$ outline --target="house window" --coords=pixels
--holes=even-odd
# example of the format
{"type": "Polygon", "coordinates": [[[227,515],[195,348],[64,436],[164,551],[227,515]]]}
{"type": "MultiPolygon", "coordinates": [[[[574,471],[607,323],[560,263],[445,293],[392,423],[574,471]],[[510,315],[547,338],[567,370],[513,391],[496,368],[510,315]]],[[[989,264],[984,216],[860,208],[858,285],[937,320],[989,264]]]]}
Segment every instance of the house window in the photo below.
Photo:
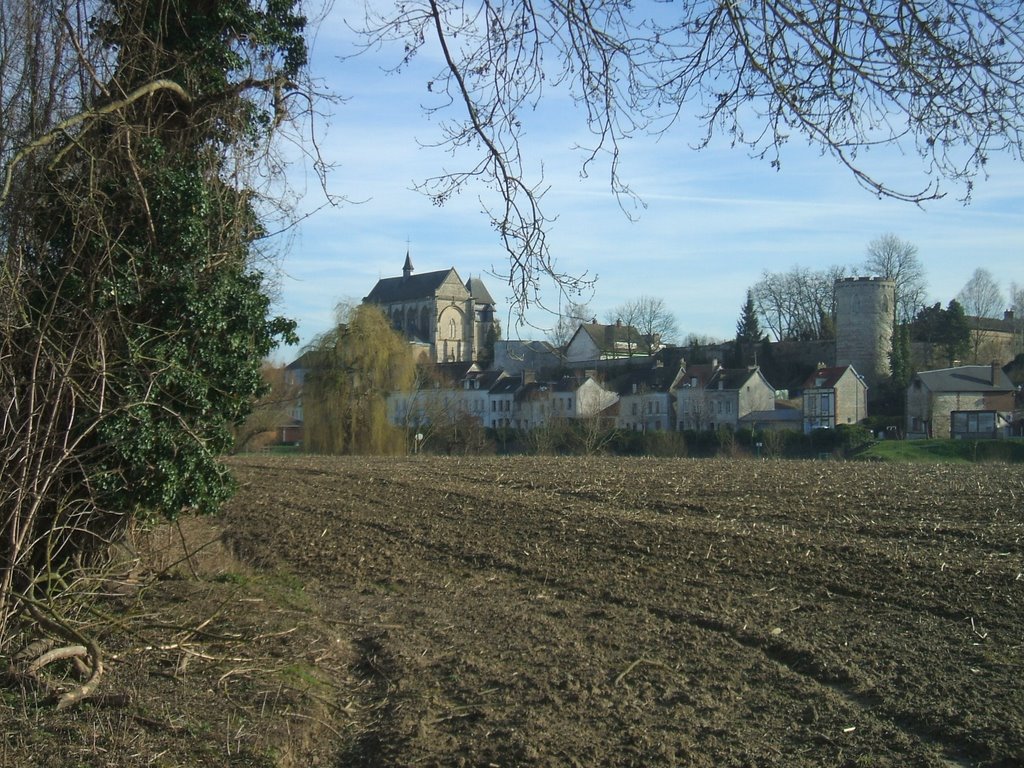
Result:
{"type": "Polygon", "coordinates": [[[823,415],[834,415],[832,406],[833,398],[832,393],[822,393],[820,396],[820,409],[819,413],[823,415]]]}
{"type": "Polygon", "coordinates": [[[631,409],[632,415],[637,415],[638,413],[638,405],[635,401],[633,404],[632,402],[631,409]]]}
{"type": "Polygon", "coordinates": [[[996,413],[992,411],[979,411],[975,412],[963,411],[953,411],[951,415],[951,432],[953,437],[974,436],[996,437],[996,413]]]}

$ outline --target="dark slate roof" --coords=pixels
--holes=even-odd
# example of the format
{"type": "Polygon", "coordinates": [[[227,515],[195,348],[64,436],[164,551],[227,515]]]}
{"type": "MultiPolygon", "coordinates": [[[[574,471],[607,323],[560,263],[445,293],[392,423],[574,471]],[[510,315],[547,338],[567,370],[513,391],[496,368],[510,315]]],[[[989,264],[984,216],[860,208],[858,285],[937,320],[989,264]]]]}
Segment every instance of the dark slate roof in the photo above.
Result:
{"type": "Polygon", "coordinates": [[[682,388],[689,387],[692,380],[696,377],[699,387],[706,387],[719,368],[713,364],[695,364],[688,365],[677,374],[676,381],[676,388],[682,388]]]}
{"type": "Polygon", "coordinates": [[[466,374],[466,379],[478,382],[478,389],[486,390],[490,390],[493,385],[501,378],[505,375],[503,371],[498,370],[476,371],[471,370],[466,374]]]}
{"type": "Polygon", "coordinates": [[[531,382],[522,386],[515,394],[515,399],[518,401],[533,399],[542,399],[546,397],[550,389],[549,385],[545,382],[531,382]]]}
{"type": "Polygon", "coordinates": [[[474,367],[476,363],[461,361],[463,362],[454,362],[434,363],[430,364],[424,369],[426,373],[419,385],[421,389],[429,389],[439,385],[451,388],[459,387],[474,367]]]}
{"type": "Polygon", "coordinates": [[[502,342],[538,354],[552,354],[555,348],[550,342],[542,340],[502,340],[502,342]]]}
{"type": "Polygon", "coordinates": [[[558,392],[576,392],[582,384],[585,383],[585,379],[580,379],[574,376],[564,376],[551,384],[552,390],[558,392]]]}
{"type": "Polygon", "coordinates": [[[653,355],[654,359],[662,363],[665,367],[674,370],[678,370],[685,362],[685,354],[688,348],[670,345],[661,348],[653,355]]]}
{"type": "Polygon", "coordinates": [[[721,382],[723,390],[738,390],[751,378],[756,375],[756,369],[744,368],[730,368],[732,369],[719,368],[712,376],[707,385],[708,389],[718,389],[721,382]]]}
{"type": "Polygon", "coordinates": [[[803,388],[808,389],[833,389],[839,380],[848,370],[852,370],[856,373],[850,365],[840,366],[815,369],[803,382],[803,388]],[[820,378],[822,383],[817,383],[820,378]]]}
{"type": "Polygon", "coordinates": [[[601,352],[614,353],[621,353],[621,349],[617,348],[617,343],[623,343],[630,347],[634,353],[646,353],[650,351],[652,344],[650,338],[643,335],[634,326],[616,324],[584,323],[579,326],[577,333],[582,332],[587,334],[601,352]]]}
{"type": "Polygon", "coordinates": [[[498,394],[512,394],[523,384],[521,376],[507,376],[499,379],[488,392],[493,395],[498,394]]]}
{"type": "Polygon", "coordinates": [[[487,304],[494,305],[496,302],[492,297],[481,279],[471,277],[464,285],[473,298],[476,304],[487,304]]]}
{"type": "Polygon", "coordinates": [[[632,394],[661,393],[668,392],[674,377],[674,372],[661,366],[653,368],[634,369],[617,376],[608,383],[608,388],[623,396],[632,394]]]}
{"type": "Polygon", "coordinates": [[[959,367],[918,372],[914,377],[925,383],[932,392],[1000,392],[1011,391],[1015,389],[1010,379],[1003,370],[995,366],[995,384],[992,383],[993,365],[969,365],[959,367]]]}
{"type": "Polygon", "coordinates": [[[364,300],[368,302],[383,304],[401,301],[409,301],[434,295],[437,290],[454,271],[454,267],[445,270],[380,279],[364,300]]]}

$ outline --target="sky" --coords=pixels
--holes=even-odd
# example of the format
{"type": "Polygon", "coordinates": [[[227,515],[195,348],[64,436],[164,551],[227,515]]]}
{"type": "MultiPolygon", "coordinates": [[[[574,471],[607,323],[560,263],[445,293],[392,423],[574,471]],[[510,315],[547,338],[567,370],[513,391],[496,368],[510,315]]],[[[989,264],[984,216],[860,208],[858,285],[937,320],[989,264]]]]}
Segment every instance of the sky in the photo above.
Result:
{"type": "MultiPolygon", "coordinates": [[[[690,148],[701,128],[685,121],[667,136],[630,140],[623,146],[620,174],[645,204],[627,217],[609,188],[606,165],[582,178],[580,155],[571,148],[588,139],[585,125],[566,100],[556,98],[525,118],[527,174],[542,175],[549,190],[543,200],[548,215],[557,217],[547,236],[559,270],[596,278],[592,292],[582,297],[598,319],[607,318],[617,305],[644,294],[663,299],[677,318],[681,340],[691,334],[718,340],[733,337],[746,293],[766,272],[783,272],[797,266],[819,271],[838,264],[857,274],[870,240],[889,232],[916,246],[926,274],[929,303],[950,301],[980,266],[991,272],[1007,294],[1011,282],[1024,285],[1024,165],[1007,156],[992,156],[967,205],[956,199],[961,190],[950,187],[946,198],[918,205],[873,196],[831,158],[795,139],[783,148],[780,171],[723,141],[699,152],[690,148]]],[[[413,188],[419,181],[473,161],[427,146],[441,137],[436,118],[425,115],[426,84],[439,65],[438,52],[428,50],[398,75],[387,72],[402,57],[400,48],[375,50],[350,59],[355,39],[347,24],[362,21],[361,2],[338,1],[318,28],[312,47],[311,70],[323,90],[342,96],[345,101],[325,105],[314,127],[323,159],[329,164],[328,190],[349,202],[329,207],[308,161],[295,151],[287,174],[306,219],[279,239],[280,273],[276,311],[297,320],[301,347],[333,325],[335,305],[366,296],[379,278],[400,275],[407,251],[418,273],[454,267],[463,280],[480,276],[497,301],[505,338],[543,338],[557,317],[533,305],[526,310],[526,324],[518,324],[507,286],[498,275],[508,270],[502,245],[481,208],[482,189],[471,187],[440,208],[413,188]]],[[[872,158],[886,167],[887,179],[917,188],[926,185],[915,158],[892,151],[872,158]]],[[[558,308],[558,291],[550,284],[540,294],[544,304],[558,308]]],[[[294,347],[279,350],[283,362],[298,353],[294,347]]]]}

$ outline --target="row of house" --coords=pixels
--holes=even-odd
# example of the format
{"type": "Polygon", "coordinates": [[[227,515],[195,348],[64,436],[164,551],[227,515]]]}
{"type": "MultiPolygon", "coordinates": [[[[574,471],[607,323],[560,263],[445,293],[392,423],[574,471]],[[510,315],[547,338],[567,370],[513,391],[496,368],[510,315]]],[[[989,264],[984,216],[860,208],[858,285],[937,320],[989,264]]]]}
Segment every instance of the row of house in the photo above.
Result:
{"type": "MultiPolygon", "coordinates": [[[[808,345],[797,367],[805,370],[816,359],[826,359],[803,382],[795,381],[798,398],[776,391],[758,366],[727,368],[717,363],[686,364],[682,349],[665,347],[656,335],[645,335],[627,323],[582,322],[561,348],[544,341],[499,340],[494,300],[479,277],[463,281],[453,268],[416,275],[407,252],[400,277],[381,278],[364,301],[378,305],[407,339],[417,363],[434,369],[436,375],[413,391],[391,393],[388,402],[389,419],[397,426],[412,427],[470,417],[484,427],[529,430],[560,420],[592,419],[604,426],[640,431],[741,429],[814,430],[859,423],[868,416],[868,382],[887,379],[893,282],[865,277],[837,281],[837,340],[808,345]],[[533,371],[559,371],[540,381],[533,371]]],[[[907,388],[907,437],[999,437],[1023,432],[1020,392],[995,363],[990,366],[960,366],[918,373],[907,388]]],[[[1010,312],[998,328],[986,328],[985,340],[1019,327],[1010,312]]],[[[289,365],[286,373],[301,391],[304,357],[289,365]]],[[[301,441],[302,414],[300,397],[288,436],[301,441]]],[[[771,355],[781,357],[784,345],[776,345],[771,355]]]]}
{"type": "Polygon", "coordinates": [[[648,366],[599,374],[595,369],[586,369],[546,382],[527,371],[509,374],[503,370],[481,370],[474,364],[438,366],[438,375],[427,385],[408,392],[393,392],[387,402],[390,423],[407,429],[471,416],[485,428],[536,429],[560,420],[595,420],[605,426],[644,432],[693,430],[784,429],[809,431],[860,422],[867,414],[867,385],[852,366],[820,367],[806,382],[801,399],[788,400],[769,383],[758,366],[727,368],[717,362],[667,368],[654,356],[648,366]]]}
{"type": "MultiPolygon", "coordinates": [[[[388,402],[389,419],[397,426],[411,427],[469,416],[487,428],[536,429],[560,420],[592,419],[608,427],[645,432],[730,429],[814,431],[862,422],[868,415],[866,382],[852,366],[819,367],[806,378],[796,399],[774,389],[757,366],[727,369],[716,361],[667,369],[654,358],[651,367],[601,375],[596,370],[584,370],[549,381],[540,381],[530,372],[509,374],[502,370],[480,370],[473,364],[447,367],[431,385],[409,392],[392,392],[388,402]]],[[[994,363],[987,366],[971,365],[919,372],[907,387],[905,436],[911,438],[992,439],[1024,435],[1024,397],[1003,369],[994,363]]]]}
{"type": "MultiPolygon", "coordinates": [[[[868,416],[867,383],[852,365],[819,366],[803,381],[796,398],[775,389],[758,366],[726,368],[717,361],[692,365],[672,357],[670,348],[649,355],[650,348],[634,347],[636,352],[626,359],[621,352],[602,356],[599,347],[591,368],[575,368],[562,359],[561,375],[544,381],[523,367],[482,369],[476,362],[436,364],[435,375],[412,391],[391,393],[388,399],[388,418],[396,427],[413,428],[471,417],[484,428],[531,430],[562,420],[592,420],[601,426],[645,432],[730,429],[810,431],[860,423],[868,416]]],[[[959,366],[916,373],[907,390],[905,435],[909,438],[987,439],[1023,435],[1022,394],[1003,369],[994,364],[959,366]]],[[[301,399],[291,424],[282,428],[282,441],[301,440],[301,399]]],[[[517,352],[512,355],[520,362],[558,362],[548,346],[526,358],[517,352]]],[[[607,338],[612,345],[623,336],[618,329],[606,334],[587,323],[586,339],[607,338]]],[[[303,357],[288,367],[292,382],[301,388],[303,357]]]]}

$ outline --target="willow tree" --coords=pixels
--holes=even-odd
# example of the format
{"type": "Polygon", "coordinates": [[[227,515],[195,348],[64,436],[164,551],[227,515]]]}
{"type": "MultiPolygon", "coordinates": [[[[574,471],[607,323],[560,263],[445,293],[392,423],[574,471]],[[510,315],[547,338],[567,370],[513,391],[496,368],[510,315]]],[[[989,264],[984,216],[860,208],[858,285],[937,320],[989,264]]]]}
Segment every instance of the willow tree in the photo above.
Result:
{"type": "Polygon", "coordinates": [[[364,30],[367,47],[398,42],[398,68],[422,53],[442,63],[425,85],[424,103],[438,116],[444,140],[466,161],[423,185],[438,203],[481,181],[495,192],[483,200],[511,258],[510,283],[521,303],[528,301],[543,274],[561,279],[547,246],[543,177],[529,173],[519,139],[531,128],[531,114],[545,96],[570,97],[593,137],[581,154],[585,173],[604,163],[614,192],[632,194],[619,172],[619,158],[629,137],[695,123],[701,148],[719,136],[778,167],[784,167],[786,142],[805,140],[832,158],[870,193],[915,203],[944,195],[949,186],[968,198],[989,157],[1003,151],[1019,161],[1024,147],[1024,11],[1019,0],[882,0],[850,3],[833,0],[696,1],[675,3],[637,3],[632,0],[465,2],[461,0],[401,0],[369,3],[364,30]],[[867,151],[888,146],[920,159],[920,175],[905,187],[883,154],[867,151]]]}
{"type": "Polygon", "coordinates": [[[392,454],[405,452],[406,434],[388,422],[387,399],[390,392],[410,389],[415,375],[414,361],[408,345],[402,336],[392,328],[385,314],[375,305],[362,304],[339,312],[339,322],[335,328],[317,338],[306,350],[307,368],[303,387],[304,445],[309,452],[335,454],[392,454]]]}
{"type": "MultiPolygon", "coordinates": [[[[291,114],[306,62],[304,22],[291,0],[51,0],[21,4],[3,0],[0,21],[0,89],[4,122],[0,135],[3,184],[0,194],[0,299],[0,420],[0,525],[0,647],[10,639],[10,618],[17,612],[52,630],[62,585],[72,583],[75,568],[139,518],[174,517],[186,510],[211,511],[230,494],[231,481],[217,457],[231,444],[230,424],[240,421],[261,389],[260,362],[280,339],[294,339],[292,322],[271,315],[261,245],[264,207],[256,182],[273,170],[272,139],[291,114]]],[[[89,663],[95,679],[103,667],[92,644],[89,663]]]]}

